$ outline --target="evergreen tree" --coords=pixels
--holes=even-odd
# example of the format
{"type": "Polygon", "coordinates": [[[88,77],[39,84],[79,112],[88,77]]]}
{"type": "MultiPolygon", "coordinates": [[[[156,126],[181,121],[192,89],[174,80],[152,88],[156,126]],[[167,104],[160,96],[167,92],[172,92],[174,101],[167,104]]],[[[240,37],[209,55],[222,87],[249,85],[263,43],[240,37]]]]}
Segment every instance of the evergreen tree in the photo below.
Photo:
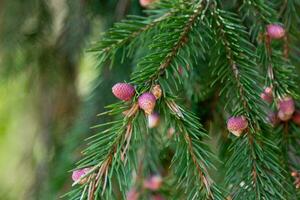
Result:
{"type": "Polygon", "coordinates": [[[74,181],[72,190],[64,196],[68,199],[171,199],[225,199],[248,200],[257,199],[272,200],[299,199],[300,176],[299,171],[299,136],[300,114],[297,109],[299,94],[299,70],[295,66],[299,65],[298,53],[299,35],[299,0],[279,1],[248,0],[231,2],[212,0],[162,0],[153,2],[140,0],[141,4],[146,8],[143,16],[129,16],[124,20],[118,22],[97,41],[89,50],[96,54],[100,67],[109,64],[113,69],[119,60],[135,67],[129,78],[111,86],[112,92],[120,101],[106,106],[107,110],[98,116],[109,116],[112,120],[92,127],[99,132],[87,139],[89,145],[83,152],[83,158],[77,163],[72,176],[74,181]]]}

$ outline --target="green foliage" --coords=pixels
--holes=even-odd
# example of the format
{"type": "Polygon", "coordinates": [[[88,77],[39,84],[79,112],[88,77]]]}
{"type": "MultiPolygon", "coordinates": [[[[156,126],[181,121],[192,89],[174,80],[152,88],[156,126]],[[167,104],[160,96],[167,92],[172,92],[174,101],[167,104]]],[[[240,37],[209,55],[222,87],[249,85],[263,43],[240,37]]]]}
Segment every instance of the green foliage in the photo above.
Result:
{"type": "MultiPolygon", "coordinates": [[[[145,194],[141,178],[164,172],[166,179],[171,180],[178,190],[183,192],[175,197],[175,191],[163,193],[167,198],[200,199],[224,199],[228,196],[238,200],[249,199],[253,200],[266,199],[270,200],[296,199],[296,193],[290,173],[298,164],[292,160],[299,155],[290,137],[299,137],[293,134],[286,139],[284,135],[284,122],[274,129],[265,118],[271,109],[275,110],[277,101],[287,95],[297,97],[296,76],[295,69],[286,50],[286,41],[271,41],[266,32],[266,25],[281,19],[276,16],[276,5],[254,0],[235,5],[237,13],[225,9],[221,2],[200,0],[196,1],[179,1],[165,1],[155,4],[155,9],[146,12],[147,17],[130,16],[125,20],[115,24],[91,50],[97,54],[100,66],[110,61],[113,67],[116,55],[121,54],[123,60],[133,58],[138,62],[131,76],[130,83],[136,86],[136,95],[131,102],[120,102],[107,106],[110,110],[104,114],[113,116],[114,120],[97,126],[102,131],[88,139],[90,144],[83,152],[84,156],[76,168],[90,167],[90,172],[80,179],[88,179],[86,184],[78,186],[66,195],[70,199],[110,199],[125,198],[126,192],[131,188],[138,188],[145,194]],[[220,128],[219,133],[225,132],[224,124],[228,116],[245,116],[249,124],[243,135],[234,139],[226,132],[224,139],[227,143],[220,159],[226,162],[220,165],[227,170],[224,182],[216,183],[212,174],[218,161],[212,150],[213,146],[208,143],[210,139],[206,130],[210,128],[206,124],[210,119],[199,119],[193,105],[216,96],[220,98],[219,103],[224,109],[207,108],[210,112],[217,113],[223,122],[214,122],[220,128]],[[161,87],[163,93],[161,98],[157,100],[156,109],[164,120],[161,124],[163,130],[151,131],[146,125],[147,115],[137,108],[137,98],[144,92],[152,90],[158,83],[161,87]],[[265,86],[273,87],[274,103],[269,107],[259,97],[265,86]],[[162,165],[156,152],[165,153],[162,149],[167,149],[172,159],[162,165]],[[165,130],[170,127],[175,128],[175,135],[168,139],[164,139],[165,130]],[[152,134],[158,134],[163,140],[153,140],[153,147],[147,145],[147,139],[153,137],[152,134]],[[198,92],[194,84],[203,86],[204,93],[198,92]],[[140,159],[139,151],[144,152],[145,159],[140,159]],[[294,156],[288,156],[291,150],[294,156]],[[191,98],[180,99],[187,96],[191,98]]],[[[289,27],[294,16],[283,21],[289,27]]],[[[142,199],[147,199],[148,195],[140,194],[142,199]]],[[[290,4],[287,9],[291,10],[295,4],[290,4]]],[[[292,133],[294,129],[287,129],[292,133]]]]}

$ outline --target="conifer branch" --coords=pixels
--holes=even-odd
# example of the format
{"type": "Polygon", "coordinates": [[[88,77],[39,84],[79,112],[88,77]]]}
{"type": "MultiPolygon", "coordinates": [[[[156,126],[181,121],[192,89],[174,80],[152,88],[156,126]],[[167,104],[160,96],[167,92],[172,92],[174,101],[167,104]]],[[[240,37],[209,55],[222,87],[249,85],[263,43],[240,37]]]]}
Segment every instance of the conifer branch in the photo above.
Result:
{"type": "Polygon", "coordinates": [[[166,99],[165,101],[166,105],[171,112],[170,119],[174,121],[177,126],[179,132],[177,146],[175,155],[173,158],[172,165],[176,173],[179,175],[178,180],[178,185],[185,185],[186,190],[190,190],[189,191],[188,199],[199,199],[222,200],[225,198],[221,191],[215,184],[211,178],[208,172],[208,168],[214,168],[214,166],[208,161],[214,158],[207,145],[206,146],[202,141],[208,138],[208,136],[206,132],[199,123],[198,120],[192,113],[188,112],[175,103],[175,101],[171,99],[166,99]],[[186,142],[182,143],[182,138],[186,142]],[[187,159],[181,156],[187,156],[187,159]],[[193,175],[197,177],[192,178],[193,175]]]}
{"type": "MultiPolygon", "coordinates": [[[[262,2],[255,0],[251,0],[249,1],[245,1],[243,5],[243,10],[245,10],[245,13],[256,13],[256,18],[258,18],[260,23],[254,23],[253,27],[254,26],[258,26],[257,41],[258,44],[257,53],[259,57],[259,62],[265,70],[267,75],[266,86],[272,87],[275,96],[280,98],[294,93],[292,91],[295,85],[293,80],[294,74],[293,66],[290,65],[288,59],[285,59],[288,52],[288,47],[284,47],[283,53],[273,48],[270,37],[266,34],[266,26],[275,22],[278,20],[275,15],[275,11],[273,8],[274,6],[270,5],[269,2],[262,2]],[[282,67],[286,68],[284,71],[282,67]],[[285,77],[289,77],[288,79],[285,77]]],[[[284,41],[288,38],[285,36],[284,41]]],[[[288,34],[288,32],[285,33],[288,34]]],[[[286,46],[286,40],[285,43],[286,46]]]]}
{"type": "Polygon", "coordinates": [[[259,31],[254,34],[258,41],[251,41],[260,45],[258,49],[250,42],[248,31],[236,14],[219,9],[215,1],[200,0],[191,2],[179,1],[161,1],[161,9],[151,12],[149,18],[132,16],[118,24],[109,31],[93,50],[99,54],[99,59],[101,63],[113,58],[117,51],[122,49],[128,57],[136,52],[137,45],[142,46],[138,49],[146,50],[146,55],[138,60],[138,64],[131,77],[131,84],[135,85],[135,95],[132,99],[130,108],[123,102],[110,106],[110,111],[105,112],[121,119],[95,126],[105,130],[91,138],[92,142],[84,152],[85,156],[79,163],[78,168],[93,167],[90,171],[74,184],[78,184],[87,178],[88,182],[71,191],[70,196],[91,199],[112,198],[112,177],[116,176],[123,198],[130,182],[124,179],[135,170],[136,160],[135,156],[128,153],[134,146],[136,151],[140,144],[133,144],[135,131],[142,132],[146,129],[145,124],[137,120],[137,114],[144,121],[153,110],[144,115],[139,111],[140,97],[145,93],[153,92],[153,88],[158,85],[161,89],[159,97],[153,97],[154,103],[179,133],[175,136],[175,153],[172,159],[171,167],[176,175],[177,187],[185,189],[187,199],[197,199],[224,200],[224,195],[211,177],[209,171],[215,166],[210,159],[214,157],[205,141],[209,136],[194,114],[182,108],[175,100],[175,90],[179,91],[183,80],[178,71],[179,66],[192,71],[199,58],[209,62],[215,76],[214,85],[220,84],[220,96],[224,94],[229,100],[224,107],[234,116],[245,116],[249,124],[244,135],[234,140],[229,148],[228,155],[226,180],[233,198],[237,200],[252,199],[262,199],[266,200],[285,199],[288,195],[284,187],[285,183],[284,178],[285,171],[280,167],[278,148],[269,136],[269,126],[265,124],[265,113],[262,109],[264,105],[260,98],[261,89],[260,85],[264,80],[257,67],[259,62],[262,66],[268,67],[268,82],[277,89],[276,96],[282,96],[291,92],[293,82],[290,78],[291,68],[282,69],[288,62],[283,55],[274,49],[264,37],[266,23],[272,22],[273,10],[258,0],[251,0],[243,1],[242,9],[246,10],[250,8],[255,10],[255,16],[260,16],[260,22],[254,25],[259,31]],[[127,162],[134,163],[132,167],[124,168],[127,162]],[[140,41],[141,37],[146,41],[140,41]]]}
{"type": "MultiPolygon", "coordinates": [[[[106,32],[101,41],[95,44],[90,50],[92,52],[96,52],[99,60],[100,65],[109,59],[112,61],[114,60],[114,56],[119,49],[128,45],[134,46],[134,44],[138,42],[139,37],[151,30],[158,26],[165,21],[178,12],[177,9],[172,9],[174,10],[165,11],[158,18],[156,15],[147,17],[137,16],[128,16],[128,19],[123,20],[120,22],[115,24],[113,28],[106,32]]],[[[132,51],[128,51],[128,57],[131,52],[132,51]]]]}
{"type": "MultiPolygon", "coordinates": [[[[144,20],[139,22],[145,26],[140,27],[129,34],[128,32],[126,36],[126,37],[113,41],[110,45],[105,47],[106,48],[101,47],[101,43],[97,45],[98,46],[90,50],[93,51],[99,51],[99,53],[108,53],[117,48],[119,48],[139,36],[139,35],[148,31],[152,28],[154,27],[162,21],[167,19],[170,15],[171,17],[171,12],[169,12],[160,17],[156,19],[154,19],[149,22],[148,23],[149,19],[147,18],[143,18],[141,17],[137,18],[137,19],[142,18],[139,20],[144,20]]],[[[120,28],[118,27],[119,28],[116,27],[107,32],[106,38],[107,37],[111,37],[110,34],[115,34],[115,32],[113,32],[120,28]]],[[[129,26],[130,25],[130,21],[128,20],[124,20],[120,23],[124,23],[124,27],[125,25],[129,26]]],[[[102,39],[102,43],[104,43],[106,39],[107,40],[111,40],[107,38],[102,39]]],[[[132,18],[136,20],[134,17],[137,17],[135,16],[131,16],[132,18]]],[[[137,22],[135,21],[134,21],[135,23],[137,22]]],[[[121,26],[121,24],[118,25],[121,26]]]]}
{"type": "MultiPolygon", "coordinates": [[[[206,1],[201,1],[198,6],[197,5],[195,9],[193,15],[191,15],[187,22],[184,26],[183,31],[178,39],[178,40],[174,45],[171,51],[166,57],[162,63],[159,68],[159,71],[164,71],[171,63],[173,59],[178,53],[180,49],[181,48],[186,44],[188,36],[195,23],[195,22],[200,15],[201,15],[205,5],[206,1]]],[[[157,78],[158,75],[155,76],[157,77],[155,77],[151,79],[157,78]]]]}
{"type": "Polygon", "coordinates": [[[262,104],[259,99],[259,87],[255,86],[261,81],[259,74],[250,69],[256,65],[256,56],[253,50],[254,48],[248,40],[245,28],[241,25],[241,21],[233,14],[216,9],[213,15],[215,22],[218,37],[222,41],[222,45],[218,46],[218,50],[224,53],[224,58],[229,63],[225,63],[218,58],[219,64],[218,75],[222,71],[227,71],[227,73],[221,73],[225,76],[226,74],[228,83],[223,90],[229,88],[229,83],[231,88],[236,84],[236,96],[232,95],[232,91],[227,91],[227,96],[231,96],[235,100],[234,104],[242,104],[239,106],[233,105],[233,111],[239,115],[243,115],[247,117],[250,125],[246,135],[240,139],[235,140],[231,148],[234,148],[233,153],[227,163],[229,167],[227,177],[230,184],[236,184],[233,198],[240,199],[248,198],[258,199],[262,198],[271,199],[268,191],[264,189],[262,185],[263,179],[271,180],[269,187],[274,187],[272,196],[277,199],[283,199],[282,191],[284,191],[282,183],[280,181],[280,170],[278,159],[274,163],[273,169],[278,177],[278,180],[274,179],[267,160],[261,159],[261,157],[275,156],[270,152],[274,151],[274,145],[261,135],[264,120],[260,108],[262,104]],[[241,175],[238,179],[231,173],[238,171],[239,168],[241,175]],[[242,168],[241,163],[248,166],[247,168],[242,168]],[[245,188],[239,186],[240,182],[244,184],[245,188]],[[230,72],[225,68],[230,66],[230,72]],[[242,158],[239,154],[248,157],[242,158]],[[230,82],[233,78],[234,82],[230,82]],[[231,32],[235,30],[238,32],[231,32]],[[240,110],[241,107],[244,109],[240,110]]]}
{"type": "Polygon", "coordinates": [[[204,0],[197,3],[184,13],[181,13],[181,16],[175,16],[171,18],[165,22],[164,27],[166,30],[165,36],[161,36],[154,39],[154,45],[149,48],[154,52],[145,57],[138,65],[137,73],[133,73],[132,81],[139,85],[143,83],[152,83],[158,80],[159,77],[165,74],[166,68],[173,64],[174,60],[178,55],[180,51],[188,41],[188,37],[191,32],[193,28],[199,20],[196,20],[201,16],[203,17],[208,5],[206,0],[204,0]],[[166,36],[174,38],[170,41],[166,41],[166,36]],[[161,48],[164,44],[168,48],[163,50],[161,48]],[[175,22],[179,27],[174,30],[175,22]]]}
{"type": "MultiPolygon", "coordinates": [[[[272,89],[272,96],[276,104],[278,100],[287,96],[288,95],[293,95],[296,93],[295,90],[294,72],[293,68],[289,63],[288,56],[289,58],[289,46],[288,42],[289,30],[289,24],[284,25],[285,35],[282,39],[284,44],[279,46],[283,51],[278,50],[278,46],[273,45],[274,42],[267,32],[266,24],[267,24],[273,21],[278,20],[273,16],[266,17],[262,17],[264,9],[263,5],[258,5],[257,9],[263,12],[257,12],[262,22],[260,25],[261,29],[260,37],[258,41],[259,46],[257,52],[260,58],[259,62],[266,70],[267,76],[266,85],[272,89]]],[[[296,199],[297,197],[293,184],[292,178],[290,172],[292,171],[290,163],[289,153],[290,143],[290,130],[288,122],[283,122],[278,128],[276,123],[273,128],[273,131],[276,132],[278,142],[277,146],[279,146],[281,151],[279,154],[280,163],[283,167],[285,171],[283,173],[287,178],[283,184],[287,191],[285,198],[290,199],[296,199]]],[[[279,16],[282,15],[283,10],[285,10],[287,5],[283,5],[280,12],[279,16]]],[[[254,9],[251,7],[247,9],[254,9]]],[[[275,111],[275,115],[277,114],[275,111]]]]}
{"type": "MultiPolygon", "coordinates": [[[[135,102],[127,111],[125,106],[121,107],[119,103],[109,106],[110,110],[106,114],[122,115],[123,111],[125,114],[125,118],[121,120],[118,120],[100,125],[95,126],[94,128],[106,127],[108,128],[89,138],[92,141],[87,149],[83,152],[85,156],[78,164],[77,169],[89,167],[90,169],[85,175],[79,178],[73,185],[74,186],[85,181],[84,186],[81,186],[65,195],[67,196],[74,196],[73,193],[77,191],[78,195],[80,195],[82,199],[86,198],[90,200],[97,199],[99,195],[103,196],[107,190],[111,191],[111,189],[107,189],[111,181],[109,179],[112,173],[119,174],[117,171],[122,169],[126,164],[126,155],[130,145],[133,132],[133,123],[139,111],[137,110],[135,102]]],[[[123,181],[118,180],[120,185],[124,185],[123,181]]],[[[110,193],[105,195],[111,195],[110,193]]]]}
{"type": "MultiPolygon", "coordinates": [[[[189,11],[190,16],[180,23],[181,29],[177,30],[168,30],[168,32],[173,33],[177,38],[174,43],[170,43],[169,49],[164,51],[159,57],[162,61],[156,63],[160,65],[153,64],[153,55],[157,56],[156,50],[153,46],[152,51],[153,49],[155,53],[147,56],[140,64],[141,67],[152,62],[151,69],[153,73],[148,73],[149,67],[138,68],[137,73],[133,76],[132,80],[138,85],[142,85],[146,82],[152,84],[158,81],[159,77],[165,74],[168,67],[171,66],[181,50],[189,39],[190,32],[197,23],[198,19],[203,13],[208,5],[206,1],[199,1],[199,3],[189,11]],[[158,69],[154,68],[159,65],[158,69]],[[144,76],[146,72],[148,76],[144,76]],[[139,79],[141,76],[143,79],[139,79]]],[[[188,133],[185,131],[187,125],[178,121],[177,123],[182,125],[179,126],[188,147],[182,149],[188,151],[191,157],[192,165],[194,165],[197,173],[199,175],[200,181],[204,186],[206,195],[203,196],[208,199],[222,199],[222,195],[220,194],[219,189],[215,186],[210,177],[207,170],[207,164],[205,164],[203,160],[199,160],[196,155],[194,144],[195,140],[192,140],[188,133]]],[[[166,100],[166,103],[172,113],[178,117],[183,118],[183,113],[179,107],[175,102],[166,100]]],[[[201,189],[195,188],[195,194],[190,196],[194,198],[202,194],[198,194],[201,189]]],[[[159,43],[154,47],[161,47],[159,43]]],[[[206,149],[202,149],[203,152],[209,151],[206,149]]],[[[201,148],[199,143],[196,148],[201,148]]],[[[183,166],[184,168],[188,168],[188,166],[183,166]]],[[[170,27],[174,26],[171,23],[170,27]]],[[[187,171],[187,173],[193,173],[188,171],[187,171]]],[[[154,43],[158,43],[155,40],[154,43]]]]}

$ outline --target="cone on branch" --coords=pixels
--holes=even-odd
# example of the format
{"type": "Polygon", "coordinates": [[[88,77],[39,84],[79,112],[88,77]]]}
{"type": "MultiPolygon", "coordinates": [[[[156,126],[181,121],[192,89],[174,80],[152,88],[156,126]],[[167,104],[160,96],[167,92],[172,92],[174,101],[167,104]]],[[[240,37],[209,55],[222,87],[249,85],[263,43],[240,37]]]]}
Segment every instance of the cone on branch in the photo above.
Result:
{"type": "Polygon", "coordinates": [[[272,39],[279,39],[283,38],[285,34],[285,30],[281,25],[277,24],[269,24],[267,27],[267,32],[268,36],[272,39]]]}
{"type": "Polygon", "coordinates": [[[150,128],[154,128],[158,126],[160,121],[160,117],[158,113],[154,112],[148,116],[148,127],[150,128]]]}
{"type": "Polygon", "coordinates": [[[146,92],[142,94],[138,99],[138,104],[141,109],[145,111],[144,112],[148,115],[150,115],[153,111],[156,104],[156,98],[153,94],[149,92],[146,92]]]}
{"type": "Polygon", "coordinates": [[[246,130],[248,126],[248,122],[247,119],[243,116],[239,116],[235,117],[232,117],[228,119],[227,124],[227,129],[233,134],[238,137],[242,135],[241,134],[245,131],[245,128],[246,130]]]}
{"type": "Polygon", "coordinates": [[[278,101],[278,106],[277,104],[278,110],[278,118],[282,120],[283,121],[288,121],[292,116],[295,110],[295,106],[294,101],[292,98],[287,96],[282,99],[278,101]]]}
{"type": "Polygon", "coordinates": [[[135,94],[135,88],[131,85],[127,83],[119,83],[115,84],[112,88],[112,93],[119,99],[125,101],[130,101],[135,94]]]}
{"type": "Polygon", "coordinates": [[[72,176],[72,180],[75,182],[79,181],[79,184],[83,184],[86,183],[88,178],[86,177],[82,179],[82,177],[83,177],[89,172],[90,168],[83,168],[85,169],[80,169],[73,171],[72,176]]]}

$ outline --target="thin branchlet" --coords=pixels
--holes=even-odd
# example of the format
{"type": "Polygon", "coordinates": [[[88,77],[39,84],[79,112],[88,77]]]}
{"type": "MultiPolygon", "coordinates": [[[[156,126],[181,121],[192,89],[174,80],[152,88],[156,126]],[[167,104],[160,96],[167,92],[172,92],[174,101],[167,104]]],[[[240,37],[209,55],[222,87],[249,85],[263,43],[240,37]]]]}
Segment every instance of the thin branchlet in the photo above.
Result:
{"type": "Polygon", "coordinates": [[[178,53],[182,47],[186,44],[188,40],[188,36],[194,25],[194,24],[199,16],[203,14],[203,10],[204,10],[206,4],[207,4],[206,0],[199,2],[195,9],[194,13],[188,20],[183,29],[183,31],[180,35],[177,42],[174,45],[171,51],[164,59],[158,69],[158,72],[151,77],[150,76],[150,81],[153,82],[153,81],[158,79],[160,77],[159,76],[163,75],[167,67],[170,66],[174,58],[178,53]]]}
{"type": "Polygon", "coordinates": [[[100,53],[107,53],[111,51],[113,49],[121,46],[129,42],[137,37],[141,34],[148,31],[149,30],[154,27],[159,23],[163,21],[172,15],[174,13],[168,12],[162,16],[156,19],[155,19],[148,24],[143,27],[142,27],[136,31],[131,33],[132,34],[127,37],[119,40],[117,42],[105,48],[101,49],[100,48],[100,53]]]}

